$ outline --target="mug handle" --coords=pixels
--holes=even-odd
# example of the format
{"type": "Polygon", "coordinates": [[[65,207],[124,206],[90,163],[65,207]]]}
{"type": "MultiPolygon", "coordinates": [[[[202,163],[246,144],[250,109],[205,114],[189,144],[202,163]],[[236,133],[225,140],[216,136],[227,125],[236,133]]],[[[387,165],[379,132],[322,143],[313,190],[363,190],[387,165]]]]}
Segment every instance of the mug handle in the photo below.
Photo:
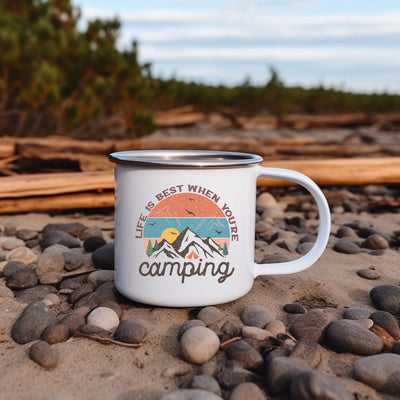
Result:
{"type": "Polygon", "coordinates": [[[308,253],[298,259],[286,262],[261,264],[254,263],[254,277],[262,275],[289,274],[301,271],[309,267],[317,261],[322,254],[327,244],[329,238],[331,226],[331,222],[329,206],[324,195],[315,182],[302,173],[286,169],[274,168],[269,168],[258,166],[257,177],[263,177],[287,180],[294,182],[304,187],[313,197],[317,204],[320,222],[319,229],[316,241],[308,253]]]}

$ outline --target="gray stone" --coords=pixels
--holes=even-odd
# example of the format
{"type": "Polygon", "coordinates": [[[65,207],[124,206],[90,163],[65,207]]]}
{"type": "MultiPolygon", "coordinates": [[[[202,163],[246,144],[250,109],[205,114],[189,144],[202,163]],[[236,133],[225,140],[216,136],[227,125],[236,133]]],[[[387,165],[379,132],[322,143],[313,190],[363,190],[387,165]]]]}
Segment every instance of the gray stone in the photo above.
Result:
{"type": "Polygon", "coordinates": [[[307,309],[302,305],[298,303],[289,303],[291,304],[286,304],[283,306],[283,310],[288,313],[293,314],[305,314],[307,311],[307,309]]]}
{"type": "Polygon", "coordinates": [[[100,337],[111,338],[112,334],[112,332],[103,329],[97,326],[92,325],[88,324],[84,324],[86,325],[82,325],[79,329],[79,332],[83,333],[83,334],[99,336],[100,337]]]}
{"type": "Polygon", "coordinates": [[[310,310],[308,313],[299,315],[295,320],[290,329],[290,331],[296,339],[307,339],[311,340],[315,342],[322,342],[324,338],[325,332],[327,327],[331,321],[332,317],[328,314],[318,310],[310,310]]]}
{"type": "Polygon", "coordinates": [[[48,271],[40,275],[39,280],[41,284],[46,285],[55,285],[62,281],[63,275],[61,272],[52,271],[48,271]]]}
{"type": "Polygon", "coordinates": [[[385,249],[389,248],[389,242],[385,238],[378,234],[372,234],[366,238],[362,244],[362,247],[374,250],[385,249]]]}
{"type": "Polygon", "coordinates": [[[83,230],[87,228],[86,226],[79,222],[70,222],[68,223],[50,223],[46,225],[43,229],[43,234],[48,234],[52,231],[62,231],[70,234],[73,236],[78,237],[83,230]]]}
{"type": "Polygon", "coordinates": [[[80,241],[69,233],[64,231],[58,230],[46,230],[43,235],[42,240],[41,238],[40,244],[43,249],[55,244],[60,244],[66,246],[67,248],[71,248],[80,247],[80,241]]]}
{"type": "Polygon", "coordinates": [[[114,271],[112,270],[104,270],[100,269],[92,272],[89,274],[87,279],[88,283],[92,285],[95,289],[96,288],[104,283],[109,282],[113,282],[114,280],[114,271]]]}
{"type": "Polygon", "coordinates": [[[196,375],[189,381],[188,386],[188,388],[205,390],[209,392],[211,392],[219,396],[221,396],[221,390],[220,386],[218,382],[214,377],[207,375],[196,375]]]}
{"type": "Polygon", "coordinates": [[[355,231],[351,228],[347,226],[342,226],[337,230],[336,235],[338,238],[351,237],[357,237],[357,235],[355,231]]]}
{"type": "Polygon", "coordinates": [[[183,358],[187,361],[196,364],[202,364],[208,361],[218,352],[220,344],[220,340],[215,332],[208,328],[200,326],[196,326],[187,330],[182,336],[180,341],[182,354],[183,358]]]}
{"type": "Polygon", "coordinates": [[[300,359],[304,361],[312,368],[316,368],[321,361],[322,353],[322,347],[317,343],[313,341],[306,339],[300,339],[296,344],[290,354],[290,357],[294,357],[300,359]]]}
{"type": "Polygon", "coordinates": [[[279,357],[275,357],[270,360],[267,369],[267,386],[272,395],[275,396],[281,395],[288,392],[290,389],[291,382],[301,373],[305,371],[309,371],[310,367],[303,361],[299,359],[295,358],[279,357]]]}
{"type": "Polygon", "coordinates": [[[370,317],[375,324],[378,325],[387,331],[395,340],[399,340],[400,338],[400,329],[399,324],[396,318],[390,313],[386,311],[376,311],[372,313],[370,317]]]}
{"type": "Polygon", "coordinates": [[[89,309],[85,307],[80,307],[82,308],[77,308],[73,310],[59,321],[59,323],[65,325],[68,329],[69,335],[71,335],[81,327],[81,326],[85,325],[85,318],[87,314],[88,314],[90,310],[89,309]]]}
{"type": "Polygon", "coordinates": [[[11,336],[14,341],[20,344],[24,344],[36,340],[40,339],[43,330],[49,325],[57,321],[53,313],[46,304],[41,301],[37,301],[28,305],[21,313],[11,329],[11,336]]]}
{"type": "Polygon", "coordinates": [[[92,260],[95,266],[100,269],[107,269],[109,270],[114,269],[114,243],[109,243],[107,244],[102,246],[96,249],[92,254],[92,260]]]}
{"type": "Polygon", "coordinates": [[[28,266],[26,266],[15,271],[12,275],[8,276],[6,282],[7,286],[11,289],[17,290],[30,288],[36,286],[38,282],[37,276],[32,268],[28,266]]]}
{"type": "Polygon", "coordinates": [[[267,264],[270,263],[277,263],[289,261],[289,258],[283,254],[279,253],[274,253],[272,254],[266,255],[261,261],[261,263],[267,264]]]}
{"type": "Polygon", "coordinates": [[[308,253],[314,245],[314,242],[301,242],[296,248],[297,253],[302,254],[302,255],[308,253]]]}
{"type": "Polygon", "coordinates": [[[346,352],[361,355],[370,355],[380,353],[383,349],[383,342],[378,336],[355,321],[342,319],[344,320],[340,320],[334,321],[328,326],[326,334],[328,344],[337,352],[346,352]]]}
{"type": "Polygon", "coordinates": [[[84,241],[87,239],[91,237],[103,237],[103,234],[101,228],[96,226],[89,226],[91,227],[87,227],[80,231],[79,236],[80,239],[84,241]]]}
{"type": "Polygon", "coordinates": [[[178,389],[168,393],[160,397],[159,400],[223,400],[222,398],[214,393],[207,391],[199,389],[178,389]]]}
{"type": "Polygon", "coordinates": [[[345,389],[339,382],[325,374],[320,372],[317,370],[303,372],[295,377],[292,381],[290,387],[291,395],[291,399],[302,400],[353,400],[354,396],[345,389]]]}
{"type": "Polygon", "coordinates": [[[262,306],[257,304],[253,304],[244,308],[241,313],[240,317],[244,324],[249,326],[253,326],[263,328],[270,322],[271,322],[275,319],[273,315],[269,310],[262,306]]]}
{"type": "Polygon", "coordinates": [[[357,273],[360,277],[371,280],[375,280],[380,278],[380,275],[376,270],[368,268],[365,268],[358,270],[357,273]]]}
{"type": "Polygon", "coordinates": [[[210,307],[205,307],[201,309],[197,315],[197,319],[202,320],[205,324],[207,326],[211,325],[211,324],[220,322],[225,316],[223,312],[218,309],[219,308],[212,306],[208,306],[210,307]]]}
{"type": "Polygon", "coordinates": [[[356,361],[353,365],[353,378],[366,384],[381,392],[390,394],[396,396],[398,396],[400,392],[400,355],[396,354],[385,353],[362,358],[356,361]]]}
{"type": "Polygon", "coordinates": [[[249,382],[243,382],[236,386],[233,390],[230,395],[229,400],[266,400],[266,396],[264,392],[255,383],[249,382]]]}
{"type": "Polygon", "coordinates": [[[274,320],[266,325],[264,329],[265,329],[269,332],[274,336],[276,337],[277,336],[280,334],[282,334],[286,333],[286,328],[285,324],[282,321],[278,320],[274,320]]]}
{"type": "Polygon", "coordinates": [[[26,229],[21,229],[16,232],[16,236],[18,239],[22,239],[24,241],[29,241],[37,238],[38,237],[38,233],[36,230],[26,229]]]}
{"type": "Polygon", "coordinates": [[[344,239],[340,239],[340,240],[336,242],[332,249],[338,252],[346,254],[356,254],[360,253],[361,249],[358,244],[357,244],[350,240],[344,239]]]}
{"type": "Polygon", "coordinates": [[[97,288],[94,292],[90,293],[87,295],[80,298],[74,304],[74,308],[83,307],[83,306],[87,307],[91,309],[95,308],[111,301],[114,302],[116,301],[116,293],[115,288],[113,282],[109,282],[103,284],[97,288]]]}
{"type": "Polygon", "coordinates": [[[374,287],[370,292],[370,296],[371,300],[375,307],[381,310],[389,312],[395,315],[400,315],[400,286],[397,286],[389,284],[385,284],[374,287]]]}
{"type": "Polygon", "coordinates": [[[269,337],[274,336],[272,333],[267,330],[261,328],[248,326],[244,326],[242,329],[242,337],[244,338],[248,338],[253,339],[259,341],[263,341],[268,339],[269,337]]]}
{"type": "Polygon", "coordinates": [[[77,251],[73,251],[71,250],[69,251],[61,253],[64,258],[65,262],[64,269],[67,271],[73,271],[81,267],[85,264],[85,259],[82,253],[77,251]]]}
{"type": "Polygon", "coordinates": [[[225,352],[225,356],[229,359],[234,360],[241,364],[244,368],[253,370],[258,368],[263,365],[264,360],[260,353],[252,346],[244,340],[240,340],[232,343],[226,347],[225,352]]]}
{"type": "Polygon", "coordinates": [[[40,341],[33,344],[30,349],[29,353],[29,357],[38,364],[42,367],[49,370],[54,369],[57,365],[59,357],[56,348],[45,341],[40,341]]]}
{"type": "Polygon", "coordinates": [[[47,326],[43,331],[40,338],[50,344],[53,344],[62,342],[66,341],[69,337],[69,331],[67,326],[61,323],[56,322],[47,326]]]}
{"type": "Polygon", "coordinates": [[[221,369],[217,376],[217,378],[221,386],[227,389],[230,389],[234,387],[243,382],[247,382],[260,383],[261,381],[260,376],[242,367],[240,364],[233,360],[228,360],[221,369]]]}
{"type": "Polygon", "coordinates": [[[99,248],[107,244],[104,238],[100,236],[91,236],[87,238],[86,238],[83,243],[83,247],[86,252],[93,252],[99,248]]]}
{"type": "Polygon", "coordinates": [[[43,254],[52,253],[56,253],[61,254],[70,250],[69,248],[61,244],[54,244],[47,247],[43,250],[43,254]]]}
{"type": "Polygon", "coordinates": [[[58,292],[55,287],[50,285],[38,285],[31,288],[16,291],[15,296],[18,301],[25,303],[31,303],[45,299],[47,295],[58,292]]]}
{"type": "Polygon", "coordinates": [[[142,343],[144,339],[148,332],[147,324],[145,320],[139,319],[127,319],[129,320],[122,321],[117,328],[114,334],[114,339],[122,342],[129,343],[133,343],[135,344],[142,343]]]}
{"type": "Polygon", "coordinates": [[[370,310],[364,308],[356,307],[348,307],[343,314],[343,318],[346,319],[355,320],[359,320],[363,319],[370,318],[371,312],[370,310]]]}
{"type": "Polygon", "coordinates": [[[89,284],[84,284],[74,289],[72,293],[70,293],[68,297],[68,301],[72,304],[76,303],[79,299],[93,292],[93,290],[94,290],[92,285],[88,283],[89,284]]]}
{"type": "Polygon", "coordinates": [[[232,337],[239,336],[241,332],[243,324],[242,323],[239,319],[235,320],[230,319],[225,322],[221,328],[222,332],[230,337],[232,337]]]}

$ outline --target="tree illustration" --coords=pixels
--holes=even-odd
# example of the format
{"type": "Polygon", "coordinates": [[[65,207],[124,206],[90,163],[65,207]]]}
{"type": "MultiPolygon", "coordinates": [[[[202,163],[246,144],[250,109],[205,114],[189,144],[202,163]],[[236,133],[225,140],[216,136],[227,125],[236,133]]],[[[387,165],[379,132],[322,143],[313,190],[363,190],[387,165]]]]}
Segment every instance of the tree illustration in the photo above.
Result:
{"type": "Polygon", "coordinates": [[[159,248],[158,241],[156,240],[153,250],[155,251],[159,250],[159,248]]]}
{"type": "Polygon", "coordinates": [[[153,249],[150,239],[148,242],[146,253],[149,257],[153,254],[153,249]]]}
{"type": "Polygon", "coordinates": [[[223,255],[226,256],[229,254],[228,251],[228,249],[225,241],[223,249],[223,255]]]}
{"type": "Polygon", "coordinates": [[[220,244],[218,244],[218,251],[221,252],[222,250],[222,248],[220,244]]]}

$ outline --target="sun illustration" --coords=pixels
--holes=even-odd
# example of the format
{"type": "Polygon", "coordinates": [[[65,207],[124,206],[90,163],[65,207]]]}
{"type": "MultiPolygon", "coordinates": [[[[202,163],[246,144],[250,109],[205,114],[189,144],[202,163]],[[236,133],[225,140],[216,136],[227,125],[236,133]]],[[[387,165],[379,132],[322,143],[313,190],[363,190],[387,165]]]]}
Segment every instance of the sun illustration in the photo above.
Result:
{"type": "Polygon", "coordinates": [[[178,236],[179,235],[179,231],[177,229],[173,228],[166,228],[162,233],[160,239],[161,237],[161,240],[165,239],[170,244],[174,242],[178,236]]]}

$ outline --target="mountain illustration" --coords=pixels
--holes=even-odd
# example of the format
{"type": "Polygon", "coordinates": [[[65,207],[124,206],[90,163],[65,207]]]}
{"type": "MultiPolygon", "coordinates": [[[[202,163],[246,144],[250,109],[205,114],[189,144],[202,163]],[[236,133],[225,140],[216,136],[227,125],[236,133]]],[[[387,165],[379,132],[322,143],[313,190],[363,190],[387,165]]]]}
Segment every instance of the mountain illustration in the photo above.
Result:
{"type": "Polygon", "coordinates": [[[164,240],[160,241],[158,250],[153,252],[152,257],[157,258],[161,255],[165,255],[169,258],[174,259],[185,258],[193,252],[200,257],[204,259],[218,257],[224,257],[219,250],[218,252],[218,246],[209,236],[207,239],[203,239],[187,227],[186,229],[182,231],[173,243],[171,244],[164,240]]]}

